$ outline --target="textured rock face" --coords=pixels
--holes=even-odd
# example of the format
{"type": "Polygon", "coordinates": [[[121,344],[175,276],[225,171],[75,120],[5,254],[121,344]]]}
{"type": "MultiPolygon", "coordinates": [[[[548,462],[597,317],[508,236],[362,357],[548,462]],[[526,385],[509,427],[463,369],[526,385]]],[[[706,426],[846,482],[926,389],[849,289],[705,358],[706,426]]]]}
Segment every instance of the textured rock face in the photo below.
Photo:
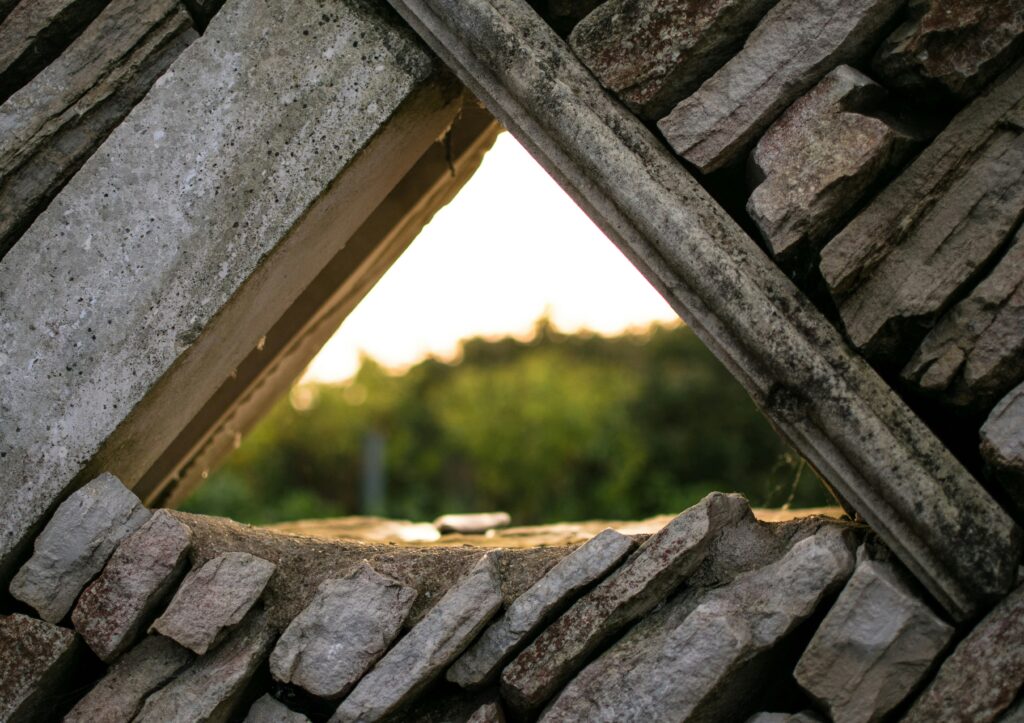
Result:
{"type": "Polygon", "coordinates": [[[1007,394],[995,407],[981,429],[981,453],[990,472],[1003,487],[1017,507],[1018,513],[1024,514],[1024,383],[1021,383],[1007,394]]]}
{"type": "Polygon", "coordinates": [[[291,710],[286,706],[266,693],[252,705],[243,723],[309,723],[308,718],[300,713],[291,710]]]}
{"type": "Polygon", "coordinates": [[[858,203],[871,184],[901,161],[912,148],[914,140],[907,132],[880,118],[869,114],[877,109],[885,97],[885,90],[855,69],[843,64],[832,71],[806,95],[795,102],[758,142],[750,158],[757,185],[747,203],[747,209],[780,264],[791,268],[799,260],[814,257],[829,235],[858,203]]]}
{"type": "Polygon", "coordinates": [[[753,702],[753,694],[763,688],[772,661],[764,655],[817,609],[818,603],[847,579],[855,561],[844,530],[830,527],[797,542],[781,559],[760,569],[742,574],[726,586],[694,595],[688,589],[639,624],[571,681],[541,716],[543,722],[578,720],[616,722],[741,720],[753,702]]]}
{"type": "Polygon", "coordinates": [[[613,92],[632,110],[648,120],[657,120],[669,112],[674,104],[693,91],[740,48],[745,38],[777,0],[655,0],[646,3],[635,0],[608,0],[578,24],[569,39],[574,52],[608,90],[613,92]]]}
{"type": "Polygon", "coordinates": [[[479,707],[470,717],[466,723],[505,723],[505,718],[503,710],[499,703],[494,702],[487,703],[479,707]]]}
{"type": "Polygon", "coordinates": [[[190,544],[190,531],[164,510],[157,510],[141,528],[124,539],[112,556],[101,574],[82,594],[72,614],[74,626],[89,646],[103,661],[111,662],[131,646],[146,623],[183,573],[190,544]]]}
{"type": "Polygon", "coordinates": [[[881,720],[907,697],[924,677],[953,634],[953,629],[938,618],[923,602],[916,598],[886,563],[864,559],[861,563],[816,632],[794,671],[797,682],[823,705],[836,723],[863,723],[881,720]]]}
{"type": "Polygon", "coordinates": [[[896,29],[879,50],[873,65],[890,86],[917,93],[923,90],[941,89],[961,99],[973,96],[1024,47],[1024,5],[1015,0],[911,0],[909,4],[911,19],[896,29]]]}
{"type": "Polygon", "coordinates": [[[997,720],[1000,714],[1011,706],[1024,684],[1024,606],[1024,586],[1018,588],[981,620],[945,661],[934,678],[903,719],[903,723],[923,723],[945,719],[954,710],[959,719],[983,723],[997,720]]]}
{"type": "Polygon", "coordinates": [[[64,692],[63,683],[73,664],[78,641],[76,636],[69,630],[19,614],[0,616],[0,719],[8,723],[16,723],[46,719],[53,708],[54,696],[64,692]]]}
{"type": "Polygon", "coordinates": [[[631,539],[611,529],[606,529],[560,561],[532,587],[513,602],[502,616],[488,627],[483,633],[448,670],[447,679],[464,687],[478,686],[489,681],[497,675],[501,666],[547,622],[587,587],[603,578],[616,567],[635,546],[631,539]]]}
{"type": "Polygon", "coordinates": [[[133,719],[141,708],[148,695],[162,686],[193,659],[192,653],[166,638],[151,636],[143,640],[119,660],[85,697],[81,699],[64,719],[64,723],[124,723],[133,719]]]}
{"type": "Polygon", "coordinates": [[[376,572],[364,562],[347,578],[323,581],[310,605],[294,619],[282,635],[270,658],[271,673],[279,681],[298,685],[313,694],[328,699],[344,696],[385,653],[400,631],[417,595],[415,590],[376,572]]]}
{"type": "Polygon", "coordinates": [[[446,593],[418,624],[397,643],[356,686],[330,719],[333,723],[376,721],[392,714],[411,700],[443,671],[470,643],[499,609],[502,601],[499,578],[494,553],[488,553],[471,569],[469,573],[446,593]]]}
{"type": "Polygon", "coordinates": [[[153,624],[150,629],[172,639],[201,656],[218,644],[230,629],[241,621],[261,596],[276,567],[273,563],[250,554],[238,552],[225,554],[213,559],[187,575],[164,612],[153,624]]]}
{"type": "Polygon", "coordinates": [[[724,528],[751,517],[749,506],[741,497],[712,493],[700,503],[680,514],[661,531],[647,540],[616,572],[577,602],[518,655],[501,675],[501,686],[504,697],[521,710],[536,708],[546,700],[587,661],[588,657],[608,638],[656,606],[701,563],[715,535],[724,528]]]}
{"type": "Polygon", "coordinates": [[[143,507],[137,497],[112,475],[103,474],[79,489],[60,505],[40,535],[36,538],[33,555],[12,580],[9,591],[15,598],[33,607],[45,621],[57,623],[67,615],[83,587],[100,572],[117,545],[125,537],[143,525],[151,514],[143,507]]]}
{"type": "Polygon", "coordinates": [[[783,110],[837,65],[852,62],[867,51],[902,3],[895,0],[781,0],[763,19],[747,40],[745,47],[690,96],[679,103],[658,125],[667,140],[677,153],[706,174],[733,163],[779,115],[783,110]]]}

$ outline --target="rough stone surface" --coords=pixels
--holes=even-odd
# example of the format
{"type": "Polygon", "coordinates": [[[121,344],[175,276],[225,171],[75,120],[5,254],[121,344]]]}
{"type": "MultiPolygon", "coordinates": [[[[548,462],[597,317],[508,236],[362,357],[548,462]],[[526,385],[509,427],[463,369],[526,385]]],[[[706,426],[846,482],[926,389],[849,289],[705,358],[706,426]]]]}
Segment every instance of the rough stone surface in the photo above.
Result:
{"type": "Polygon", "coordinates": [[[378,573],[365,562],[347,577],[323,582],[310,605],[294,619],[282,635],[270,658],[271,673],[280,682],[297,684],[314,695],[329,699],[344,696],[384,654],[397,636],[414,603],[417,591],[378,573]]]}
{"type": "Polygon", "coordinates": [[[272,697],[268,694],[264,694],[251,707],[243,723],[309,723],[308,718],[300,713],[291,710],[286,706],[272,697]]]}
{"type": "Polygon", "coordinates": [[[259,599],[276,568],[273,562],[245,553],[225,553],[188,574],[163,613],[151,626],[151,630],[170,638],[201,656],[216,645],[229,631],[242,620],[259,599]]]}
{"type": "Polygon", "coordinates": [[[743,720],[755,703],[755,692],[762,691],[771,670],[773,648],[815,611],[819,603],[847,579],[855,563],[845,530],[827,526],[812,536],[798,541],[778,562],[741,574],[724,587],[693,593],[689,588],[643,621],[571,681],[540,717],[543,722],[578,720],[615,722],[638,721],[708,721],[743,720]]]}
{"type": "Polygon", "coordinates": [[[875,115],[885,98],[885,90],[861,72],[843,64],[832,71],[807,94],[795,102],[758,142],[749,160],[757,185],[747,202],[747,209],[778,261],[789,268],[809,258],[817,259],[817,253],[828,237],[857,205],[872,184],[902,161],[914,145],[913,135],[893,122],[875,115]]]}
{"type": "Polygon", "coordinates": [[[379,720],[391,715],[415,697],[447,667],[472,641],[501,606],[500,580],[494,553],[487,553],[474,566],[467,575],[448,591],[417,625],[396,644],[357,685],[330,719],[335,723],[379,720]]]}
{"type": "Polygon", "coordinates": [[[981,452],[989,472],[1003,488],[1017,508],[1018,514],[1024,516],[1024,381],[1012,390],[997,404],[980,430],[981,444],[981,452]]]}
{"type": "Polygon", "coordinates": [[[803,711],[798,713],[761,712],[747,719],[746,723],[821,723],[821,719],[812,712],[803,711]]]}
{"type": "Polygon", "coordinates": [[[679,103],[658,125],[670,145],[684,158],[705,173],[724,167],[736,160],[787,107],[836,65],[853,62],[869,49],[903,2],[899,0],[782,0],[767,13],[739,52],[694,93],[679,103]]]}
{"type": "Polygon", "coordinates": [[[994,75],[1008,64],[1024,45],[1024,6],[1016,0],[911,0],[909,4],[910,18],[886,39],[875,58],[874,67],[888,86],[917,94],[937,88],[964,100],[977,94],[994,75]]]}
{"type": "Polygon", "coordinates": [[[903,364],[931,326],[976,281],[979,273],[1007,247],[1021,220],[1024,196],[1024,65],[1020,65],[960,113],[926,149],[823,249],[820,269],[836,302],[849,339],[867,355],[903,364]]]}
{"type": "Polygon", "coordinates": [[[500,703],[496,702],[491,702],[480,706],[465,723],[505,723],[506,719],[500,703]]]}
{"type": "Polygon", "coordinates": [[[236,712],[245,687],[269,652],[277,633],[260,611],[254,611],[235,629],[224,643],[209,654],[198,658],[192,664],[163,687],[148,697],[133,723],[220,723],[231,719],[236,712]]]}
{"type": "Polygon", "coordinates": [[[1024,306],[1024,229],[1019,229],[1010,247],[987,277],[964,299],[943,316],[921,344],[902,372],[903,378],[927,394],[956,407],[985,410],[1024,379],[1024,306]]]}
{"type": "Polygon", "coordinates": [[[920,683],[952,636],[954,629],[941,620],[911,592],[892,567],[883,562],[863,559],[816,632],[794,671],[797,682],[822,704],[836,723],[863,723],[881,720],[902,702],[920,683]]]}
{"type": "Polygon", "coordinates": [[[124,539],[115,551],[101,574],[81,595],[72,614],[73,625],[89,646],[102,660],[110,663],[134,643],[140,632],[184,572],[190,541],[190,530],[163,510],[157,510],[142,527],[124,539]]]}
{"type": "Polygon", "coordinates": [[[570,36],[570,43],[575,53],[607,89],[613,92],[632,110],[648,120],[656,120],[666,115],[679,100],[691,93],[739,50],[745,38],[777,0],[655,0],[648,2],[633,0],[607,0],[578,24],[570,36]]]}
{"type": "Polygon", "coordinates": [[[99,573],[121,540],[144,524],[152,514],[143,507],[137,497],[110,473],[104,473],[75,492],[59,506],[41,534],[35,540],[33,553],[11,582],[10,591],[15,598],[33,607],[44,620],[55,623],[61,621],[71,609],[82,588],[99,573]]]}
{"type": "Polygon", "coordinates": [[[934,678],[903,719],[903,723],[928,723],[943,719],[955,710],[958,719],[982,723],[996,720],[1002,712],[1011,706],[1024,685],[1024,585],[1014,591],[978,623],[945,661],[934,678]]]}
{"type": "Polygon", "coordinates": [[[63,692],[64,681],[73,665],[78,643],[77,636],[69,630],[20,614],[0,616],[0,719],[8,723],[19,723],[26,721],[44,720],[53,709],[54,695],[63,692]]]}
{"type": "Polygon", "coordinates": [[[501,676],[502,695],[514,706],[521,709],[536,709],[580,668],[604,641],[663,601],[703,560],[714,537],[724,528],[751,517],[750,508],[741,496],[712,493],[699,503],[679,515],[661,531],[644,542],[618,570],[578,601],[544,631],[505,668],[501,676]]]}
{"type": "Polygon", "coordinates": [[[631,539],[608,528],[562,559],[532,587],[514,601],[500,618],[489,626],[483,633],[448,670],[446,679],[464,687],[475,687],[488,682],[496,676],[501,668],[521,647],[580,593],[612,571],[632,551],[634,544],[631,539]]]}
{"type": "Polygon", "coordinates": [[[64,723],[125,723],[132,720],[141,708],[148,695],[162,686],[193,659],[193,654],[170,640],[159,636],[151,636],[144,639],[120,659],[96,685],[81,699],[64,719],[64,723]]]}
{"type": "Polygon", "coordinates": [[[436,529],[442,533],[481,534],[493,529],[506,527],[512,522],[508,512],[493,512],[491,513],[459,514],[449,514],[438,517],[433,523],[436,529]]]}

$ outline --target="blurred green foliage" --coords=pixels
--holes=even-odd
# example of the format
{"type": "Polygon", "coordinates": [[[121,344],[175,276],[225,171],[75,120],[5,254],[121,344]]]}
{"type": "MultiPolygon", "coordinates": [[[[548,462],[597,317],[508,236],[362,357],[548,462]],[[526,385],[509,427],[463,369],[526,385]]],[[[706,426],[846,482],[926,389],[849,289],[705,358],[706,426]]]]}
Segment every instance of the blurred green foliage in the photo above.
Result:
{"type": "Polygon", "coordinates": [[[297,386],[252,432],[228,460],[183,506],[190,511],[218,514],[253,523],[367,513],[420,520],[451,512],[507,510],[516,525],[593,518],[636,518],[682,510],[713,490],[742,492],[757,506],[817,506],[832,501],[808,467],[785,445],[741,388],[686,326],[652,326],[647,332],[608,337],[590,334],[562,334],[542,319],[530,341],[469,339],[463,343],[461,359],[451,364],[430,358],[397,375],[365,358],[355,378],[342,385],[297,386]],[[367,434],[384,439],[386,492],[382,509],[367,509],[360,497],[367,434]]]}

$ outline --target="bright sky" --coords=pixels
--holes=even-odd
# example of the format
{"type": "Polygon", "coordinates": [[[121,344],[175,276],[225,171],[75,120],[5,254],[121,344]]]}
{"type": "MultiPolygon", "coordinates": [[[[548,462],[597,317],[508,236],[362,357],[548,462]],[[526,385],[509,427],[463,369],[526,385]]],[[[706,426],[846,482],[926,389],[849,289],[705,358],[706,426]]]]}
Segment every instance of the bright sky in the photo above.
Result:
{"type": "Polygon", "coordinates": [[[503,133],[456,198],[441,210],[342,325],[309,366],[302,381],[339,382],[355,374],[362,351],[389,368],[402,369],[430,355],[451,358],[457,354],[458,340],[471,336],[529,336],[535,321],[546,312],[561,331],[587,329],[605,334],[678,318],[652,287],[509,133],[503,133]]]}

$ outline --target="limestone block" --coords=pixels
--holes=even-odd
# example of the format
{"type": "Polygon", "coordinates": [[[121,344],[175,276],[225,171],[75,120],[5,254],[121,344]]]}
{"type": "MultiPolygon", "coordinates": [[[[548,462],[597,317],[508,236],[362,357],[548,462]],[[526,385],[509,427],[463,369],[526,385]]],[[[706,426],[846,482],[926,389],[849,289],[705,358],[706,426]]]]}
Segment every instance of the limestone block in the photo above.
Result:
{"type": "Polygon", "coordinates": [[[126,537],[114,552],[100,576],[82,592],[72,614],[73,625],[89,646],[102,660],[110,663],[134,643],[140,632],[184,572],[190,541],[190,530],[163,510],[158,510],[137,531],[126,537]]]}
{"type": "Polygon", "coordinates": [[[493,512],[491,513],[457,514],[446,514],[435,519],[433,526],[442,533],[479,534],[485,533],[489,530],[508,526],[512,522],[508,512],[493,512]]]}
{"type": "Polygon", "coordinates": [[[899,0],[781,0],[764,17],[741,50],[694,93],[680,102],[658,125],[666,139],[677,153],[705,173],[727,166],[737,159],[789,105],[818,82],[828,71],[840,64],[853,62],[872,48],[879,35],[903,3],[899,0]]]}
{"type": "Polygon", "coordinates": [[[193,660],[193,654],[169,639],[158,636],[148,636],[123,656],[91,690],[81,699],[64,719],[64,723],[125,723],[132,720],[139,711],[147,697],[166,683],[177,673],[193,660]]]}
{"type": "Polygon", "coordinates": [[[953,629],[939,618],[911,592],[892,567],[883,562],[864,558],[819,627],[796,667],[794,674],[798,683],[824,706],[835,723],[862,723],[881,720],[894,709],[916,688],[952,637],[953,629]]]}
{"type": "Polygon", "coordinates": [[[242,552],[231,552],[218,556],[187,575],[164,612],[152,625],[150,629],[174,640],[201,656],[217,645],[230,630],[242,620],[259,599],[276,568],[274,564],[264,559],[242,552]]]}
{"type": "Polygon", "coordinates": [[[569,39],[574,52],[608,90],[612,91],[632,110],[647,120],[656,120],[666,115],[678,101],[695,90],[739,50],[747,36],[777,0],[655,0],[648,2],[633,0],[607,0],[575,27],[569,39]]]}
{"type": "Polygon", "coordinates": [[[0,719],[8,723],[19,723],[46,719],[53,706],[54,696],[63,693],[66,679],[74,667],[78,638],[72,631],[20,614],[0,616],[0,719]]]}
{"type": "Polygon", "coordinates": [[[243,723],[309,723],[308,718],[300,713],[291,710],[286,706],[272,697],[268,694],[264,694],[251,707],[243,723]]]}
{"type": "Polygon", "coordinates": [[[1024,66],[1020,66],[958,114],[933,142],[823,249],[820,269],[837,304],[847,334],[856,347],[873,358],[903,363],[935,321],[977,281],[980,270],[990,264],[1008,246],[1024,205],[1024,66]]]}
{"type": "Polygon", "coordinates": [[[298,685],[316,696],[330,699],[344,696],[385,653],[399,633],[417,596],[416,590],[378,573],[365,561],[349,576],[322,582],[313,601],[291,623],[282,635],[270,658],[271,673],[278,681],[298,685]]]}
{"type": "Polygon", "coordinates": [[[997,404],[980,430],[982,456],[990,473],[1004,489],[1011,500],[1017,507],[1018,514],[1024,514],[1024,381],[1012,390],[997,404]]]}
{"type": "Polygon", "coordinates": [[[501,676],[502,695],[514,707],[525,710],[537,708],[582,667],[603,642],[658,605],[702,562],[714,537],[725,528],[751,517],[750,507],[741,496],[712,493],[699,503],[677,516],[658,533],[646,540],[618,570],[578,601],[546,629],[505,668],[501,676]]]}
{"type": "Polygon", "coordinates": [[[21,568],[10,584],[10,592],[17,599],[33,607],[45,621],[57,623],[67,615],[85,585],[100,572],[121,540],[143,525],[152,514],[143,507],[137,497],[110,473],[104,473],[75,492],[60,505],[35,542],[33,555],[21,568]]]}
{"type": "Polygon", "coordinates": [[[883,88],[855,69],[842,65],[833,70],[809,92],[794,103],[757,143],[749,160],[757,183],[746,206],[777,261],[789,268],[809,258],[817,259],[817,253],[829,236],[859,203],[870,186],[888,171],[897,167],[914,145],[913,136],[893,123],[875,115],[886,94],[883,88]]]}
{"type": "Polygon", "coordinates": [[[501,667],[539,631],[543,625],[560,612],[583,591],[615,569],[635,546],[631,539],[611,529],[606,529],[561,560],[534,585],[511,604],[502,616],[488,627],[483,633],[448,670],[447,679],[463,687],[475,687],[490,681],[497,675],[501,667]]]}
{"type": "Polygon", "coordinates": [[[500,608],[502,602],[499,577],[494,553],[487,553],[479,560],[465,577],[454,585],[435,605],[360,681],[331,718],[332,723],[377,721],[386,718],[411,701],[449,665],[471,642],[500,608]]]}

